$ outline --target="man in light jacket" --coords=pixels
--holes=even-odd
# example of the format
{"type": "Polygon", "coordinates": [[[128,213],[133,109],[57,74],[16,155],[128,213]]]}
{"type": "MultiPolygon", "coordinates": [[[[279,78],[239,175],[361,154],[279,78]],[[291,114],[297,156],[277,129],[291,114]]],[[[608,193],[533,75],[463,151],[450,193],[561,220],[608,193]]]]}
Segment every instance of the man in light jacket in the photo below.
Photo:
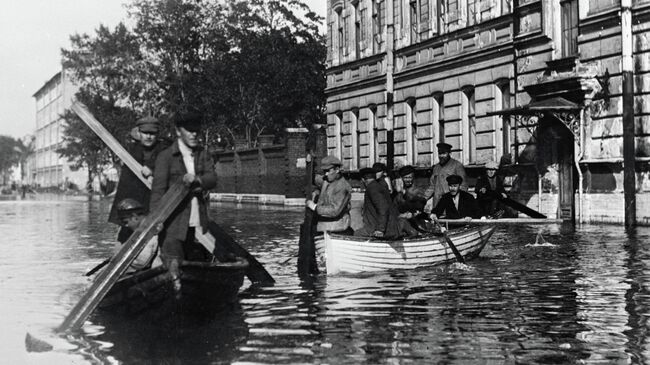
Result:
{"type": "Polygon", "coordinates": [[[333,156],[325,156],[320,163],[324,174],[323,183],[318,194],[318,204],[313,200],[306,200],[306,206],[317,214],[318,218],[316,230],[320,232],[352,233],[350,226],[351,192],[351,186],[341,174],[340,171],[342,163],[339,159],[333,156]]]}

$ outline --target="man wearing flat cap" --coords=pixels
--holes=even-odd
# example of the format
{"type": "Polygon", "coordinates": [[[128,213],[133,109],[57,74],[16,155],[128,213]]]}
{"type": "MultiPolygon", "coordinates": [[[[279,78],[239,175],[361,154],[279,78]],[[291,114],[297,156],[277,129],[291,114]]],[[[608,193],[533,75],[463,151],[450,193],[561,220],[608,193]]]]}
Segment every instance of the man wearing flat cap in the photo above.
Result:
{"type": "MultiPolygon", "coordinates": [[[[128,151],[138,163],[142,164],[142,170],[138,172],[145,178],[151,180],[153,173],[156,158],[161,151],[166,147],[163,143],[158,141],[158,137],[160,126],[159,120],[151,116],[147,116],[136,120],[137,138],[135,142],[127,147],[128,151]]],[[[118,234],[118,241],[123,243],[129,238],[133,231],[129,228],[123,225],[121,220],[118,215],[118,203],[128,198],[139,202],[143,207],[149,208],[150,190],[127,166],[123,165],[121,171],[109,217],[109,222],[122,226],[118,234]]]]}
{"type": "Polygon", "coordinates": [[[313,200],[306,200],[306,206],[317,214],[318,218],[316,230],[320,232],[352,233],[350,226],[351,192],[352,188],[345,178],[341,175],[340,171],[342,163],[337,157],[328,155],[321,160],[321,168],[324,174],[323,178],[322,185],[313,198],[313,200]]]}
{"type": "Polygon", "coordinates": [[[400,217],[408,219],[417,214],[423,212],[426,202],[423,189],[420,188],[414,185],[415,167],[407,165],[399,169],[399,174],[401,183],[396,183],[395,194],[393,200],[397,207],[400,213],[400,217]]]}
{"type": "Polygon", "coordinates": [[[164,239],[162,245],[161,255],[164,263],[171,275],[175,290],[180,290],[180,263],[191,249],[194,242],[194,238],[197,233],[206,234],[208,225],[207,205],[203,193],[215,187],[217,182],[213,161],[207,150],[202,147],[199,140],[199,135],[201,128],[201,114],[183,113],[174,116],[175,130],[177,139],[171,146],[160,153],[156,161],[150,203],[150,211],[155,211],[157,207],[161,205],[161,199],[167,190],[177,182],[181,182],[190,188],[190,199],[185,199],[168,219],[161,235],[164,239]]]}
{"type": "Polygon", "coordinates": [[[434,220],[440,217],[451,219],[457,219],[464,218],[468,220],[480,217],[480,212],[473,195],[460,189],[463,179],[460,175],[451,175],[446,178],[448,185],[449,192],[443,195],[435,207],[433,208],[431,216],[434,220]]]}
{"type": "Polygon", "coordinates": [[[362,168],[360,171],[363,184],[365,187],[364,199],[362,211],[363,226],[359,229],[355,231],[355,236],[373,237],[387,239],[397,239],[400,235],[400,227],[398,217],[398,212],[392,201],[386,184],[383,178],[383,174],[379,174],[381,166],[377,166],[380,168],[362,168]]]}
{"type": "Polygon", "coordinates": [[[501,198],[507,198],[507,196],[503,184],[503,178],[497,175],[498,165],[495,161],[488,161],[485,165],[485,173],[478,177],[475,188],[477,196],[477,202],[481,210],[483,215],[487,216],[496,214],[501,208],[498,200],[501,198]]]}
{"type": "Polygon", "coordinates": [[[452,175],[459,175],[462,179],[460,189],[466,192],[468,189],[466,173],[463,164],[459,161],[452,158],[451,155],[452,145],[442,142],[437,144],[439,161],[433,168],[432,174],[430,178],[430,184],[423,195],[427,200],[431,199],[431,207],[435,207],[442,196],[448,192],[448,186],[446,178],[452,175]]]}

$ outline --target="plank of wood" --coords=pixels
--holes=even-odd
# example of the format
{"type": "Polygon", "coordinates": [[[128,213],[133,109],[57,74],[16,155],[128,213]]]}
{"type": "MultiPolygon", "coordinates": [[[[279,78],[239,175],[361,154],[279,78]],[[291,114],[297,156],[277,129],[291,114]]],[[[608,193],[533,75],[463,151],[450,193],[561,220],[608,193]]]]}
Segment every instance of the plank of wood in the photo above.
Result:
{"type": "MultiPolygon", "coordinates": [[[[319,271],[316,262],[315,253],[314,230],[313,232],[314,223],[317,218],[316,214],[310,209],[306,207],[305,210],[305,217],[300,229],[298,257],[297,267],[299,278],[306,279],[312,275],[316,275],[319,271]]],[[[313,157],[310,157],[306,171],[306,186],[307,198],[311,199],[312,191],[312,184],[314,169],[314,164],[313,157]]]]}
{"type": "MultiPolygon", "coordinates": [[[[502,218],[500,219],[472,219],[469,224],[509,224],[513,225],[522,224],[558,224],[564,221],[560,219],[538,218],[502,218]]],[[[438,219],[439,223],[458,224],[468,224],[468,222],[464,219],[438,219]]]]}
{"type": "Polygon", "coordinates": [[[171,187],[162,198],[162,203],[157,212],[148,215],[140,226],[122,246],[118,253],[113,257],[104,270],[100,272],[93,283],[57,329],[57,332],[67,332],[81,328],[86,319],[98,305],[110,289],[151,239],[159,233],[159,228],[178,206],[188,196],[188,189],[181,182],[171,187]]]}
{"type": "Polygon", "coordinates": [[[142,166],[112,135],[90,112],[86,106],[82,103],[77,101],[70,107],[86,124],[120,159],[150,190],[152,183],[150,179],[146,179],[142,174],[142,166]]]}

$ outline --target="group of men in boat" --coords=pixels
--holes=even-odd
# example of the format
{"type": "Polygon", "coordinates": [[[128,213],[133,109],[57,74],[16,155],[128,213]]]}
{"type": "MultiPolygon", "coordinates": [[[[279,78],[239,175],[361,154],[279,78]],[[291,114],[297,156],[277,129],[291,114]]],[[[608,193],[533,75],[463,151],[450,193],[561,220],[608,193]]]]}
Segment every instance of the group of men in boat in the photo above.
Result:
{"type": "Polygon", "coordinates": [[[361,179],[365,188],[362,212],[362,226],[352,232],[350,216],[352,187],[341,174],[342,162],[334,156],[327,156],[321,160],[322,178],[315,179],[319,187],[310,199],[306,200],[306,206],[318,215],[317,232],[343,233],[390,240],[402,237],[413,237],[436,230],[433,224],[438,218],[461,219],[469,221],[474,218],[502,214],[498,199],[507,197],[501,177],[496,174],[498,167],[496,162],[490,161],[485,164],[485,173],[477,179],[475,190],[477,197],[468,192],[467,176],[463,164],[451,156],[452,145],[446,143],[437,143],[439,161],[433,168],[428,187],[424,190],[414,184],[416,169],[409,165],[401,167],[395,176],[391,176],[385,164],[379,162],[360,170],[361,179]]]}
{"type": "Polygon", "coordinates": [[[206,193],[216,186],[216,176],[212,158],[199,142],[199,135],[201,128],[201,115],[192,113],[179,113],[173,119],[176,139],[170,146],[165,146],[159,141],[160,123],[155,117],[145,117],[138,120],[131,136],[135,141],[129,152],[142,166],[142,170],[134,173],[123,167],[109,219],[108,220],[121,226],[117,241],[124,243],[139,226],[148,212],[155,211],[162,203],[162,199],[167,190],[176,183],[181,182],[189,188],[191,199],[185,199],[168,219],[159,236],[151,240],[132,264],[130,269],[139,269],[162,263],[169,271],[176,290],[180,290],[180,264],[182,260],[206,254],[205,250],[198,246],[194,238],[206,233],[208,225],[206,193]],[[151,180],[151,192],[135,173],[140,173],[143,177],[151,180]],[[155,261],[159,255],[161,261],[155,261]]]}

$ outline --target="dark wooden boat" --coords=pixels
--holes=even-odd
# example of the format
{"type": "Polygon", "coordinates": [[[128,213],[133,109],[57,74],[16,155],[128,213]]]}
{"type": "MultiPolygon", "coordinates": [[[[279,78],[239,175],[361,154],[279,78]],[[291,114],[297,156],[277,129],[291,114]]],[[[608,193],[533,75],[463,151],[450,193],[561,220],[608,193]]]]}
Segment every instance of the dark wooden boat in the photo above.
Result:
{"type": "Polygon", "coordinates": [[[184,261],[181,266],[181,290],[180,297],[176,297],[169,272],[161,266],[126,275],[118,280],[99,304],[99,309],[111,313],[129,315],[137,315],[147,311],[158,309],[177,311],[185,313],[210,314],[222,310],[237,300],[237,295],[249,265],[245,259],[237,258],[231,262],[206,262],[184,261]]]}

